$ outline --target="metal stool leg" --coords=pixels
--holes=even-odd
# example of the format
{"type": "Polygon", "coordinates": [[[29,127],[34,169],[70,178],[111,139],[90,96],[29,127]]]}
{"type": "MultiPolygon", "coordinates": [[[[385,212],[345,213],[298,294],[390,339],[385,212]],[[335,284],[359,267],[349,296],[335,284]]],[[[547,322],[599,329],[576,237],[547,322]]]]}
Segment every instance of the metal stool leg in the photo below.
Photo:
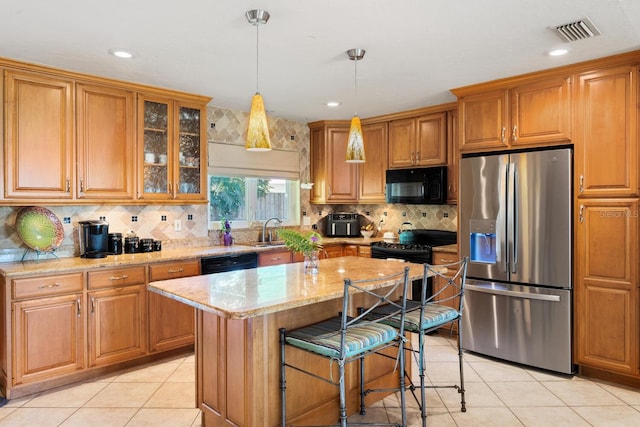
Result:
{"type": "Polygon", "coordinates": [[[281,358],[280,363],[280,379],[281,401],[281,426],[286,427],[286,380],[285,373],[286,369],[285,364],[285,331],[284,327],[279,329],[280,337],[280,353],[281,358]]]}
{"type": "Polygon", "coordinates": [[[465,391],[464,384],[463,361],[461,343],[460,317],[458,319],[458,336],[457,340],[458,350],[459,363],[460,377],[460,387],[459,392],[461,395],[461,411],[466,413],[465,391]]]}
{"type": "Polygon", "coordinates": [[[424,349],[424,333],[419,333],[419,353],[418,364],[420,380],[421,398],[421,410],[422,426],[426,427],[426,387],[425,382],[424,349]]]}

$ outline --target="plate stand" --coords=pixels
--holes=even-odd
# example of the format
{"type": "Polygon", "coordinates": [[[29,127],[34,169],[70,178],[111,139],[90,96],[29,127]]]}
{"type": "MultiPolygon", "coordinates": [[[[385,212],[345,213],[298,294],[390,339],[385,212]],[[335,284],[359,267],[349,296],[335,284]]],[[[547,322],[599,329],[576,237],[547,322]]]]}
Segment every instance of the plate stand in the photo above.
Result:
{"type": "Polygon", "coordinates": [[[26,248],[24,253],[21,259],[21,262],[25,260],[25,258],[29,252],[35,252],[36,254],[36,261],[40,261],[40,255],[51,256],[55,258],[55,259],[59,259],[59,258],[55,252],[56,251],[55,249],[48,251],[40,251],[35,249],[27,248],[26,248]]]}

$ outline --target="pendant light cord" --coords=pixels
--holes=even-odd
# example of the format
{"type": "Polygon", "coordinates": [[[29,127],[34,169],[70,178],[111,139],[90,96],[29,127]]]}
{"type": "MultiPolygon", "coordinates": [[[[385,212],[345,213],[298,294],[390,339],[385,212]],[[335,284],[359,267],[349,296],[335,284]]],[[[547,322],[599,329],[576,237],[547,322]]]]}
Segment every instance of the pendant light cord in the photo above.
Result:
{"type": "Polygon", "coordinates": [[[256,93],[259,93],[259,26],[260,26],[257,22],[256,27],[256,93]]]}
{"type": "Polygon", "coordinates": [[[354,84],[354,97],[355,105],[354,109],[355,113],[353,114],[357,115],[358,104],[357,99],[357,65],[358,59],[356,58],[354,59],[355,65],[354,84]]]}

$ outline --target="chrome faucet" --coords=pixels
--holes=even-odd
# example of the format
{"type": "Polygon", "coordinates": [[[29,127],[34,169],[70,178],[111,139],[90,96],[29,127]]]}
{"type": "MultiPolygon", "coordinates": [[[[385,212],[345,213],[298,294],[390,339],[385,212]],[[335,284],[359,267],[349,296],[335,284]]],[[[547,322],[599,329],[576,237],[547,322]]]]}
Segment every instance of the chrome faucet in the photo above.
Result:
{"type": "MultiPolygon", "coordinates": [[[[267,240],[266,237],[266,232],[268,223],[273,220],[275,222],[277,222],[277,224],[281,224],[282,220],[277,217],[273,217],[266,220],[263,225],[262,232],[262,238],[261,242],[265,244],[267,240]]],[[[271,233],[269,235],[269,242],[271,242],[272,238],[271,233]]]]}

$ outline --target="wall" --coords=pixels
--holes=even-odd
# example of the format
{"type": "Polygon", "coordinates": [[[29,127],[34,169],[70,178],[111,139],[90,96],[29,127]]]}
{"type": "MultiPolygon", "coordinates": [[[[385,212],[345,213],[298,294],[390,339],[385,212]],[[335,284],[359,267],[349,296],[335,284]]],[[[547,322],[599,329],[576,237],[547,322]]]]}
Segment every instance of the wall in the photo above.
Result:
{"type": "MultiPolygon", "coordinates": [[[[61,257],[77,256],[77,225],[79,221],[103,218],[109,223],[109,231],[125,233],[132,231],[142,238],[150,238],[163,241],[163,249],[187,245],[196,246],[220,244],[218,230],[208,231],[208,211],[206,205],[163,205],[129,206],[94,205],[88,206],[47,206],[63,223],[65,236],[61,246],[56,251],[56,256],[61,257]],[[173,226],[176,218],[182,221],[182,231],[176,233],[173,226]]],[[[323,219],[329,212],[358,212],[377,224],[380,218],[384,218],[383,230],[396,231],[402,222],[409,221],[417,228],[428,228],[456,231],[457,211],[456,206],[396,205],[310,205],[309,200],[309,191],[301,190],[301,212],[311,217],[312,224],[318,224],[322,230],[323,219]]],[[[309,180],[309,130],[306,124],[273,117],[268,117],[273,148],[300,151],[300,179],[305,182],[309,180]]],[[[207,111],[208,129],[208,141],[244,145],[249,113],[209,106],[207,111]]],[[[21,207],[0,207],[0,220],[5,225],[0,230],[0,262],[37,259],[37,254],[27,250],[15,230],[15,218],[21,207]]],[[[259,229],[233,230],[236,243],[254,242],[258,239],[259,229]]],[[[40,259],[52,256],[43,254],[40,259]]]]}

